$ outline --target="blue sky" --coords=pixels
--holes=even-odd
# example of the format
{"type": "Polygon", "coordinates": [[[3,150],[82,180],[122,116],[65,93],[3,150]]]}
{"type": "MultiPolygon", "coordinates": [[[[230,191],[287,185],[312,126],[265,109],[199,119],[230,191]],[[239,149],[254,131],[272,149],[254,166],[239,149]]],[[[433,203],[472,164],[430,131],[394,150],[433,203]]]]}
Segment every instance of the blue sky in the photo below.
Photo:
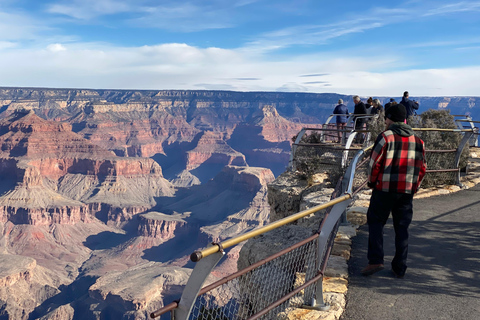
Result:
{"type": "Polygon", "coordinates": [[[480,96],[480,1],[399,1],[249,0],[191,0],[181,1],[125,0],[121,1],[105,0],[42,1],[34,0],[0,0],[0,86],[115,89],[171,89],[261,91],[328,92],[369,96],[398,96],[407,89],[412,96],[480,96]]]}

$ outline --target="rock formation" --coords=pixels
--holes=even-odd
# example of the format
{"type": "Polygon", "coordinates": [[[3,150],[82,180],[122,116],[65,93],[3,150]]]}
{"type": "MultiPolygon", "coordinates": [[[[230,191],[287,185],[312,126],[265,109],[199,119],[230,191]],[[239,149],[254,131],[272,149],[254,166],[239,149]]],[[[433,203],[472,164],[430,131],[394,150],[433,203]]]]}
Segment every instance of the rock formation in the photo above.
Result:
{"type": "MultiPolygon", "coordinates": [[[[162,91],[0,88],[0,253],[0,284],[0,315],[14,319],[147,319],[148,313],[178,297],[190,271],[184,268],[192,251],[206,246],[213,241],[221,241],[322,201],[324,197],[317,194],[321,188],[328,190],[327,182],[313,187],[303,180],[308,191],[292,188],[282,190],[281,185],[273,182],[275,176],[283,172],[288,161],[293,136],[303,127],[318,126],[332,110],[339,98],[350,101],[346,95],[326,94],[205,91],[162,91]],[[291,200],[286,204],[280,202],[287,195],[291,200]],[[271,186],[267,202],[267,184],[271,186]]],[[[450,108],[457,113],[469,112],[475,117],[476,98],[419,98],[421,108],[450,108]]],[[[242,244],[230,249],[214,273],[217,278],[235,270],[242,244]]],[[[262,254],[270,250],[266,241],[257,243],[262,254]]],[[[285,233],[295,239],[297,224],[285,233]]]]}
{"type": "Polygon", "coordinates": [[[178,235],[178,231],[181,230],[186,234],[187,225],[186,221],[181,218],[185,216],[176,214],[172,215],[168,215],[157,212],[152,211],[145,214],[139,214],[139,220],[138,235],[140,236],[156,238],[162,239],[164,241],[168,240],[178,235]]]}
{"type": "Polygon", "coordinates": [[[158,263],[151,262],[136,266],[124,272],[112,272],[98,279],[89,289],[88,293],[90,298],[94,300],[97,306],[91,313],[100,319],[107,317],[110,319],[148,319],[149,313],[165,305],[163,301],[164,294],[177,295],[181,293],[181,289],[186,283],[190,274],[190,269],[177,268],[173,267],[165,267],[158,263]]]}
{"type": "Polygon", "coordinates": [[[0,313],[0,317],[6,319],[15,319],[24,320],[29,319],[29,314],[43,301],[59,293],[57,288],[58,284],[54,281],[55,277],[52,272],[38,265],[34,259],[22,256],[6,254],[0,254],[0,299],[2,306],[0,313]]]}
{"type": "Polygon", "coordinates": [[[103,214],[112,223],[117,225],[127,221],[136,213],[146,211],[155,204],[154,196],[171,196],[173,192],[172,186],[163,178],[160,166],[150,158],[118,158],[111,152],[93,144],[71,131],[71,125],[41,119],[31,111],[14,113],[0,122],[0,175],[13,187],[8,190],[8,183],[4,185],[4,193],[0,198],[0,222],[11,221],[17,224],[49,225],[53,223],[68,224],[91,221],[97,214],[103,214]]]}

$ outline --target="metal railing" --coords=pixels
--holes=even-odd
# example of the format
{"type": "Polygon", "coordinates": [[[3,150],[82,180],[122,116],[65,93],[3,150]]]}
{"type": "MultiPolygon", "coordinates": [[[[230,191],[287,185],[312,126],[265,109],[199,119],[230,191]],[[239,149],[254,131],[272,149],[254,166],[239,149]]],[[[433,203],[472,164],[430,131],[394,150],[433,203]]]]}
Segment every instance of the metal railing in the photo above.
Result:
{"type": "Polygon", "coordinates": [[[370,130],[361,130],[349,129],[343,130],[319,128],[303,128],[296,137],[295,141],[292,145],[288,168],[291,170],[296,170],[298,164],[301,160],[317,156],[323,158],[320,162],[328,166],[332,165],[341,169],[345,169],[353,156],[351,151],[355,152],[369,145],[370,130]],[[340,132],[342,135],[340,145],[332,144],[325,141],[326,132],[340,132]],[[317,140],[314,136],[312,139],[317,141],[313,143],[310,141],[305,141],[307,131],[311,131],[314,133],[319,132],[317,140]],[[361,134],[365,135],[363,145],[353,145],[357,137],[357,134],[361,134]],[[313,146],[318,150],[313,153],[304,148],[309,148],[313,146]]]}
{"type": "MultiPolygon", "coordinates": [[[[455,149],[451,149],[443,150],[439,149],[435,150],[430,149],[426,149],[427,173],[423,182],[424,185],[428,185],[435,184],[436,180],[447,181],[450,183],[456,184],[461,186],[460,177],[461,179],[460,164],[461,157],[465,147],[466,147],[475,135],[478,135],[478,128],[468,129],[452,129],[430,128],[413,128],[416,135],[425,140],[425,138],[421,135],[430,134],[460,134],[462,137],[455,149]]],[[[425,148],[430,148],[427,144],[425,148]]],[[[442,136],[437,138],[442,138],[442,136]]]]}
{"type": "MultiPolygon", "coordinates": [[[[297,307],[305,307],[325,310],[329,307],[323,300],[323,278],[327,264],[339,224],[346,220],[345,213],[355,194],[365,188],[370,147],[360,150],[352,157],[346,170],[332,197],[331,201],[300,212],[239,236],[217,243],[205,249],[192,253],[191,258],[196,264],[179,300],[171,303],[151,314],[152,319],[170,311],[172,318],[180,320],[187,319],[273,319],[290,308],[297,307]],[[276,253],[263,258],[224,278],[210,284],[202,289],[212,271],[225,254],[225,250],[242,242],[278,229],[326,208],[326,213],[317,231],[312,235],[296,243],[291,243],[279,249],[276,253]]],[[[479,130],[441,129],[414,129],[417,133],[430,131],[447,132],[463,132],[463,137],[456,149],[446,150],[428,150],[427,159],[438,154],[455,155],[448,164],[440,162],[444,168],[429,168],[428,173],[453,172],[459,176],[458,164],[463,149],[471,138],[479,130]],[[450,162],[457,167],[450,168],[450,162]]]]}
{"type": "MultiPolygon", "coordinates": [[[[329,129],[336,132],[340,132],[341,136],[340,140],[342,145],[345,145],[347,142],[347,138],[353,134],[355,136],[359,132],[367,132],[369,131],[356,130],[357,126],[357,121],[362,120],[366,120],[366,122],[371,119],[377,115],[367,114],[356,114],[350,113],[346,115],[338,114],[331,114],[322,126],[325,129],[329,129]],[[336,124],[334,123],[330,123],[332,119],[337,116],[347,116],[346,130],[337,130],[329,127],[336,124]]],[[[323,142],[327,141],[326,137],[332,136],[331,134],[327,135],[328,130],[320,131],[320,140],[323,142]]]]}
{"type": "Polygon", "coordinates": [[[203,250],[192,253],[191,258],[196,264],[179,301],[173,302],[151,314],[152,319],[170,311],[172,316],[177,319],[271,319],[288,308],[306,305],[313,308],[324,309],[328,308],[323,299],[322,286],[323,276],[339,224],[344,218],[346,209],[351,202],[354,194],[364,187],[364,173],[357,177],[361,167],[366,173],[366,161],[359,161],[366,156],[367,148],[358,152],[353,158],[342,183],[338,185],[336,193],[341,195],[326,203],[300,212],[239,236],[211,246],[203,250]],[[213,283],[201,289],[208,276],[224,255],[224,250],[242,242],[286,225],[324,209],[329,209],[317,231],[310,237],[281,250],[277,253],[258,261],[227,277],[213,283]]]}
{"type": "MultiPolygon", "coordinates": [[[[476,124],[480,123],[480,121],[475,121],[468,115],[454,115],[453,114],[455,123],[459,129],[466,129],[468,128],[473,129],[477,129],[476,124]]],[[[470,146],[473,146],[478,147],[478,130],[477,132],[469,141],[470,146]]]]}

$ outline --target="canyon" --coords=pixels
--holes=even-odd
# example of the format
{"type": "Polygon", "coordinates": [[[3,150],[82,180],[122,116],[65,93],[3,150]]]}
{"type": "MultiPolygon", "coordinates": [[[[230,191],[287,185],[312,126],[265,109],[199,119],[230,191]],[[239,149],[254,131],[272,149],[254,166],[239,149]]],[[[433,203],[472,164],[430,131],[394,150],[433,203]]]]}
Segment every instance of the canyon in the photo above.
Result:
{"type": "MultiPolygon", "coordinates": [[[[19,88],[0,88],[0,319],[147,319],[150,312],[178,298],[192,268],[188,258],[192,251],[245,232],[269,222],[271,210],[267,198],[267,187],[287,168],[292,139],[302,127],[320,127],[341,97],[353,111],[350,95],[328,94],[208,91],[159,91],[19,88]]],[[[449,109],[456,114],[480,115],[475,105],[478,98],[466,97],[418,97],[422,108],[449,109]]],[[[242,244],[227,251],[227,256],[212,274],[215,279],[235,270],[242,244]]]]}

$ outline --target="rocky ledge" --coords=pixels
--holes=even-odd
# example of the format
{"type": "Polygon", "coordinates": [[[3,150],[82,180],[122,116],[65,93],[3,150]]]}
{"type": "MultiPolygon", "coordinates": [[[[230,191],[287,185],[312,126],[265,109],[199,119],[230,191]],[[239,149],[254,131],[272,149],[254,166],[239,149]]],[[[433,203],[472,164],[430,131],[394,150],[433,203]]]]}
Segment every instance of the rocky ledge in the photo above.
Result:
{"type": "Polygon", "coordinates": [[[43,268],[37,265],[35,259],[18,255],[0,254],[0,300],[9,302],[3,306],[1,313],[1,318],[24,320],[28,319],[28,315],[43,301],[53,296],[59,292],[53,280],[49,270],[43,268]],[[22,297],[20,300],[15,297],[22,297]]]}
{"type": "Polygon", "coordinates": [[[141,236],[157,238],[166,241],[176,236],[179,232],[183,233],[187,233],[187,222],[183,219],[189,216],[177,214],[169,215],[158,212],[152,212],[154,211],[138,215],[139,218],[138,235],[141,236]]]}
{"type": "Polygon", "coordinates": [[[177,267],[166,267],[161,264],[153,262],[149,262],[129,269],[122,272],[111,272],[97,279],[95,283],[89,289],[89,297],[94,300],[97,307],[90,311],[99,318],[103,318],[106,314],[110,315],[109,319],[148,319],[148,312],[163,307],[163,297],[168,294],[175,295],[180,293],[182,288],[186,283],[190,275],[191,270],[177,267]]]}

